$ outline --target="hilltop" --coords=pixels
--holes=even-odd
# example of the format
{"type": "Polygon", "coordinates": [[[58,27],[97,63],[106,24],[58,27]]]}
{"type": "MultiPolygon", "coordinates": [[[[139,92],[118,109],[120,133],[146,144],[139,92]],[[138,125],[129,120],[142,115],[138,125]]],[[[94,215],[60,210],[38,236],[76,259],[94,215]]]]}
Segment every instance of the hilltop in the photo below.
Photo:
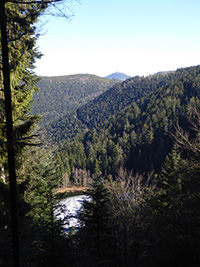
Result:
{"type": "Polygon", "coordinates": [[[113,80],[111,79],[116,79],[122,81],[126,80],[127,79],[131,77],[123,73],[117,72],[115,72],[105,77],[107,78],[113,80]]]}
{"type": "Polygon", "coordinates": [[[34,100],[33,105],[32,114],[40,114],[44,117],[39,125],[45,125],[72,111],[74,111],[79,107],[85,104],[89,101],[97,97],[104,92],[114,85],[118,80],[99,77],[94,75],[86,74],[77,74],[75,75],[62,76],[52,77],[42,77],[38,84],[39,91],[35,93],[33,98],[34,100]]]}
{"type": "Polygon", "coordinates": [[[49,141],[51,144],[55,142],[60,145],[66,143],[63,147],[65,154],[71,155],[68,157],[69,165],[72,161],[75,168],[85,168],[93,174],[98,168],[104,175],[105,173],[114,175],[117,169],[121,166],[139,172],[148,172],[153,169],[157,171],[159,170],[167,154],[171,151],[173,144],[171,133],[174,126],[178,123],[184,128],[187,121],[187,112],[188,106],[198,100],[200,93],[200,85],[199,81],[200,73],[200,66],[176,70],[165,75],[157,75],[146,77],[133,77],[121,83],[117,83],[111,88],[93,100],[79,108],[73,114],[67,115],[54,122],[46,128],[49,141]]]}

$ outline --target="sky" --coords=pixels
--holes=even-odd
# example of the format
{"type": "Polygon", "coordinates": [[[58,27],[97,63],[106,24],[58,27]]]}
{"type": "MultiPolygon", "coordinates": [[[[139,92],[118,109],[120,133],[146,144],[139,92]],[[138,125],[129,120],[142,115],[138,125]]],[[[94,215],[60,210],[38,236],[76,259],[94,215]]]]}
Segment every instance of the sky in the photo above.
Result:
{"type": "Polygon", "coordinates": [[[70,19],[58,18],[50,16],[43,16],[41,19],[42,30],[37,45],[44,56],[36,62],[36,74],[42,76],[56,76],[86,73],[93,74],[104,77],[116,71],[124,73],[131,76],[145,76],[153,74],[160,71],[176,70],[178,68],[200,65],[200,0],[84,0],[64,1],[66,15],[71,15],[70,19]]]}

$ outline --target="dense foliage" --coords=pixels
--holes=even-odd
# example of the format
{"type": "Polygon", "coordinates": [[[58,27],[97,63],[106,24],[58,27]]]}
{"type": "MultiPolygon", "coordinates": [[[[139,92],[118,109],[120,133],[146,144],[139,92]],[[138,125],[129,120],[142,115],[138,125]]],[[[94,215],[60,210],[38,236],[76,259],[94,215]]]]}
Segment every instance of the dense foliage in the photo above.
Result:
{"type": "Polygon", "coordinates": [[[92,102],[78,109],[78,118],[88,127],[84,134],[78,136],[70,142],[66,143],[60,150],[60,154],[64,165],[69,165],[72,171],[72,166],[76,168],[86,168],[92,174],[100,170],[103,175],[110,175],[115,176],[117,170],[121,167],[141,173],[154,171],[159,172],[167,154],[172,150],[173,144],[172,132],[177,124],[187,130],[187,120],[186,116],[189,111],[188,106],[199,102],[200,76],[200,66],[190,68],[177,70],[176,72],[163,75],[157,75],[144,78],[136,77],[114,87],[103,94],[92,102]],[[77,147],[76,151],[73,147],[77,147]],[[96,125],[96,128],[91,128],[96,125]]]}
{"type": "Polygon", "coordinates": [[[64,142],[65,144],[66,140],[70,140],[77,135],[82,135],[86,130],[87,132],[87,126],[78,119],[76,111],[74,112],[70,112],[67,114],[48,124],[42,129],[43,133],[43,137],[44,141],[48,144],[59,145],[64,142]]]}
{"type": "MultiPolygon", "coordinates": [[[[10,26],[7,32],[8,38],[8,51],[11,85],[10,83],[12,98],[12,110],[14,133],[14,137],[18,139],[25,136],[29,133],[37,119],[37,115],[30,115],[32,97],[36,89],[37,78],[32,71],[35,60],[40,57],[40,54],[35,47],[37,38],[35,34],[35,28],[32,24],[37,21],[39,13],[43,11],[40,6],[37,10],[35,3],[25,11],[24,7],[16,8],[16,4],[12,3],[7,3],[6,13],[7,19],[7,24],[10,26]]],[[[6,131],[5,101],[4,93],[2,67],[2,56],[0,59],[1,72],[0,79],[0,100],[1,120],[0,137],[2,144],[5,140],[6,131]]],[[[0,151],[3,160],[5,153],[4,146],[1,146],[0,151]]]]}
{"type": "Polygon", "coordinates": [[[81,231],[77,234],[81,237],[80,248],[82,248],[82,242],[85,241],[84,254],[80,254],[83,250],[78,251],[82,262],[79,266],[87,266],[88,261],[91,266],[135,266],[139,267],[150,266],[176,266],[199,266],[200,255],[199,248],[199,237],[200,230],[199,221],[200,215],[199,210],[200,198],[199,189],[200,185],[199,180],[199,173],[200,169],[199,158],[200,109],[191,107],[193,117],[190,126],[193,131],[193,134],[184,131],[178,127],[174,135],[175,141],[175,146],[164,162],[162,171],[159,175],[151,174],[147,179],[141,175],[135,175],[120,168],[115,181],[109,179],[105,181],[94,182],[94,188],[91,194],[93,201],[84,203],[83,208],[79,216],[80,220],[83,225],[81,231]],[[103,255],[99,254],[103,251],[103,255]]]}
{"type": "MultiPolygon", "coordinates": [[[[45,267],[74,266],[78,267],[99,266],[119,267],[123,266],[158,267],[200,266],[200,208],[200,100],[200,66],[188,68],[147,77],[134,77],[116,85],[93,100],[92,98],[108,88],[111,84],[108,80],[89,75],[72,76],[59,78],[46,78],[42,80],[46,85],[47,98],[52,100],[47,104],[53,108],[46,111],[52,116],[57,104],[59,115],[69,111],[57,95],[58,90],[65,88],[67,96],[74,102],[74,108],[82,104],[78,110],[70,113],[48,126],[47,130],[51,132],[52,143],[60,144],[59,150],[53,152],[33,142],[31,131],[39,116],[30,115],[33,93],[36,89],[37,79],[32,71],[34,60],[41,56],[35,47],[37,36],[34,24],[48,5],[49,0],[42,4],[37,1],[25,1],[27,5],[16,2],[6,3],[7,26],[11,77],[12,104],[16,157],[17,188],[19,220],[20,254],[20,266],[45,267]],[[87,193],[91,196],[83,205],[77,216],[79,228],[66,231],[65,226],[70,216],[56,217],[65,208],[60,206],[60,200],[55,193],[58,186],[67,187],[72,185],[90,187],[87,193]],[[55,81],[54,88],[50,91],[51,79],[55,81]],[[24,147],[27,142],[32,145],[24,147]],[[92,100],[84,105],[87,100],[92,100]]],[[[1,120],[0,133],[1,144],[0,179],[0,266],[5,267],[13,266],[12,257],[12,234],[8,174],[8,167],[5,160],[7,153],[6,147],[5,106],[3,80],[0,67],[0,116],[1,120]]]]}
{"type": "Polygon", "coordinates": [[[87,74],[78,74],[76,75],[63,76],[53,77],[41,77],[41,79],[38,83],[39,91],[34,94],[34,102],[32,112],[32,114],[39,114],[43,115],[43,119],[39,124],[43,126],[59,118],[83,105],[98,96],[109,88],[117,82],[117,80],[111,80],[93,75],[87,74]]]}
{"type": "Polygon", "coordinates": [[[33,94],[37,89],[37,85],[38,79],[33,71],[35,60],[41,56],[36,47],[36,43],[38,36],[35,25],[39,18],[52,1],[48,0],[44,2],[36,1],[25,1],[1,1],[1,11],[5,9],[5,16],[1,16],[1,29],[3,29],[2,25],[6,26],[5,31],[8,37],[3,39],[3,32],[0,38],[0,116],[1,121],[0,132],[0,138],[1,142],[0,153],[0,266],[38,266],[54,266],[56,262],[54,249],[55,237],[57,241],[62,239],[61,225],[56,222],[54,216],[52,218],[53,198],[49,202],[49,195],[55,186],[55,181],[49,177],[55,173],[56,169],[55,164],[38,165],[46,162],[46,158],[40,158],[40,162],[37,162],[36,158],[38,154],[28,152],[27,144],[32,146],[36,145],[33,133],[34,127],[38,119],[38,115],[30,115],[33,94]],[[8,128],[5,122],[8,117],[6,111],[6,106],[11,99],[12,107],[10,119],[13,126],[13,134],[11,143],[6,134],[8,128]],[[10,81],[10,86],[4,87],[5,76],[2,72],[6,69],[3,61],[3,55],[9,58],[9,72],[6,73],[10,81]],[[11,146],[16,153],[12,153],[12,164],[12,175],[8,176],[11,165],[7,165],[8,151],[11,146]],[[17,174],[17,183],[15,187],[9,187],[10,182],[15,180],[15,171],[17,174]],[[10,87],[12,99],[5,98],[5,92],[9,92],[10,87]],[[14,213],[11,207],[13,203],[16,208],[16,217],[13,216],[14,213]],[[37,198],[37,201],[30,201],[31,193],[37,198]],[[15,226],[15,222],[19,227],[20,231],[15,226]],[[4,48],[8,45],[8,51],[4,48]],[[16,198],[11,197],[16,194],[16,198]],[[6,46],[2,46],[6,42],[6,46]],[[34,192],[30,192],[34,188],[34,192]],[[44,205],[48,203],[48,207],[44,205]],[[50,205],[52,209],[49,211],[50,205]]]}

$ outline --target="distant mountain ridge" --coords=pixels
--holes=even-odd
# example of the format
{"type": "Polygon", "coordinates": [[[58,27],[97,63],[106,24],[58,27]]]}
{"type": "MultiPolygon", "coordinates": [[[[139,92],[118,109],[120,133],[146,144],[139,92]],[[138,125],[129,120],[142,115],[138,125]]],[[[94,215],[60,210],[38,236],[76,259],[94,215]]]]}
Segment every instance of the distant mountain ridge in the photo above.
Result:
{"type": "Polygon", "coordinates": [[[157,75],[145,77],[139,77],[137,76],[115,85],[110,89],[85,105],[79,108],[76,112],[52,125],[47,130],[47,134],[50,134],[50,143],[56,142],[62,146],[62,157],[65,165],[68,160],[68,166],[73,162],[73,168],[89,170],[91,174],[99,172],[106,176],[110,174],[114,177],[117,170],[121,167],[137,173],[151,173],[152,171],[159,172],[167,154],[171,153],[174,143],[172,136],[174,132],[174,126],[178,123],[183,130],[187,132],[192,129],[188,118],[192,107],[196,105],[200,108],[200,66],[176,70],[165,75],[157,75]]]}
{"type": "Polygon", "coordinates": [[[69,112],[73,111],[85,104],[89,101],[97,97],[118,82],[118,80],[103,78],[95,75],[85,74],[78,74],[74,75],[61,76],[49,77],[42,77],[38,84],[39,91],[34,94],[34,100],[33,105],[32,114],[42,114],[43,118],[40,124],[44,126],[50,122],[55,120],[69,112]]]}
{"type": "MultiPolygon", "coordinates": [[[[82,133],[90,129],[102,126],[106,121],[110,121],[111,117],[123,113],[129,105],[136,105],[133,107],[137,110],[138,103],[141,102],[140,113],[144,115],[143,111],[149,106],[148,102],[152,101],[151,106],[155,105],[154,101],[155,95],[159,99],[160,92],[167,95],[165,101],[168,106],[178,101],[182,101],[185,102],[181,96],[181,100],[177,100],[176,97],[170,95],[174,90],[174,84],[180,84],[179,87],[185,89],[186,99],[188,93],[190,97],[199,94],[198,90],[199,84],[196,89],[190,86],[191,80],[191,76],[195,81],[197,74],[199,78],[200,66],[192,68],[180,69],[174,72],[170,72],[165,75],[156,75],[145,77],[141,77],[137,76],[126,80],[126,81],[117,83],[108,90],[86,104],[80,107],[72,114],[61,117],[59,119],[48,125],[47,134],[48,135],[47,139],[50,140],[54,139],[54,142],[58,143],[74,136],[78,133],[82,133]]],[[[165,118],[167,122],[169,118],[165,118]]],[[[155,108],[156,113],[157,108],[155,108]]]]}
{"type": "Polygon", "coordinates": [[[165,75],[176,72],[174,71],[162,71],[155,73],[149,76],[156,76],[161,75],[165,75]]]}
{"type": "Polygon", "coordinates": [[[117,72],[115,72],[105,77],[106,78],[113,80],[111,79],[117,79],[121,81],[123,81],[131,77],[132,76],[129,76],[123,73],[117,72]]]}

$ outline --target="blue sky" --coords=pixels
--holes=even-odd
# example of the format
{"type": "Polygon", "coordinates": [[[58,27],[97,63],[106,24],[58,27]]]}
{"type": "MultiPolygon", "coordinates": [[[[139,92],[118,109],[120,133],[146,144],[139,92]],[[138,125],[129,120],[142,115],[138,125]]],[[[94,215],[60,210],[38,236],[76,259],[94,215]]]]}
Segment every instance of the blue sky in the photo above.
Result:
{"type": "Polygon", "coordinates": [[[46,16],[42,17],[43,22],[48,20],[42,30],[45,34],[40,37],[38,41],[39,50],[45,55],[41,59],[36,61],[36,73],[39,75],[53,76],[83,73],[89,73],[104,77],[116,71],[123,72],[131,76],[139,75],[144,76],[161,71],[174,70],[178,68],[196,65],[200,64],[200,0],[137,0],[79,0],[64,3],[73,12],[67,11],[69,15],[73,13],[74,15],[69,21],[62,18],[57,18],[46,16]]]}

